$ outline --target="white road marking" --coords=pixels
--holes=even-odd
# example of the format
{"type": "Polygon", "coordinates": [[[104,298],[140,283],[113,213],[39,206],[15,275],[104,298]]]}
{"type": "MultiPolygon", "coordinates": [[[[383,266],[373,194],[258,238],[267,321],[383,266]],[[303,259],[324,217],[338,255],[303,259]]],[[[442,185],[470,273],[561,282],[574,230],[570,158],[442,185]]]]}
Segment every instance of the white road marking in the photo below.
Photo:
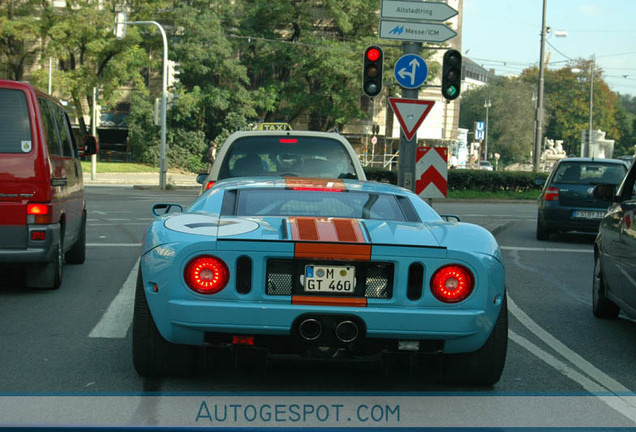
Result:
{"type": "Polygon", "coordinates": [[[102,316],[100,320],[90,333],[88,337],[95,338],[125,338],[132,321],[135,290],[139,263],[139,258],[116,296],[102,316]]]}
{"type": "Polygon", "coordinates": [[[536,247],[529,247],[507,246],[500,246],[500,250],[517,251],[540,252],[547,252],[570,253],[593,253],[593,249],[585,249],[563,248],[558,248],[536,247]]]}
{"type": "Polygon", "coordinates": [[[593,394],[610,407],[631,420],[636,423],[636,407],[630,402],[629,398],[625,398],[620,395],[607,395],[609,389],[584,375],[570,366],[513,331],[509,331],[509,339],[513,341],[547,364],[552,367],[565,376],[581,385],[584,389],[593,394]]]}
{"type": "Polygon", "coordinates": [[[591,381],[551,355],[547,352],[537,347],[513,332],[509,332],[511,339],[518,343],[542,360],[550,365],[569,378],[579,383],[587,390],[593,393],[606,393],[595,395],[607,404],[636,423],[636,402],[620,395],[633,394],[628,388],[597,368],[540,326],[533,320],[508,297],[508,306],[511,313],[526,328],[574,366],[594,381],[591,381]],[[608,392],[615,395],[607,395],[608,392]]]}
{"type": "Polygon", "coordinates": [[[87,243],[86,246],[89,247],[141,247],[142,243],[87,243]]]}

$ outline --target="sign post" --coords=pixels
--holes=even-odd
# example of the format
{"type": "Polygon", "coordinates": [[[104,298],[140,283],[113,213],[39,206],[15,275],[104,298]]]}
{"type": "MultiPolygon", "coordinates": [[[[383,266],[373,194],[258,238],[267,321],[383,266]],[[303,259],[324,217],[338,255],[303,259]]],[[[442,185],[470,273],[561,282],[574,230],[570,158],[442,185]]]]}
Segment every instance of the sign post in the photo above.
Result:
{"type": "MultiPolygon", "coordinates": [[[[390,98],[389,100],[401,126],[398,172],[398,185],[415,192],[417,130],[433,106],[434,101],[418,101],[418,89],[425,82],[428,70],[424,74],[424,69],[419,62],[423,42],[442,43],[454,37],[458,34],[442,23],[434,21],[445,21],[457,15],[457,11],[445,3],[395,0],[382,0],[379,38],[402,40],[403,54],[394,70],[397,82],[404,88],[401,99],[390,98]]],[[[421,64],[426,65],[422,58],[421,64]]]]}

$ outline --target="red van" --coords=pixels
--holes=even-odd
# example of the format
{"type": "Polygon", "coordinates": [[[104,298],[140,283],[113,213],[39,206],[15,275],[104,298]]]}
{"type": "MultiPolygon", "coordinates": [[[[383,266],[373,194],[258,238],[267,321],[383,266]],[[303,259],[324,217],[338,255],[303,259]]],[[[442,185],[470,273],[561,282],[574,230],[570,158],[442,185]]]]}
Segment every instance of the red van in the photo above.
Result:
{"type": "MultiPolygon", "coordinates": [[[[63,263],[82,264],[85,259],[86,237],[86,205],[83,192],[83,180],[78,147],[72,132],[69,120],[62,105],[52,97],[23,82],[0,80],[0,264],[26,267],[26,286],[56,290],[62,282],[63,263]]],[[[85,150],[85,154],[94,154],[94,138],[85,150]]]]}

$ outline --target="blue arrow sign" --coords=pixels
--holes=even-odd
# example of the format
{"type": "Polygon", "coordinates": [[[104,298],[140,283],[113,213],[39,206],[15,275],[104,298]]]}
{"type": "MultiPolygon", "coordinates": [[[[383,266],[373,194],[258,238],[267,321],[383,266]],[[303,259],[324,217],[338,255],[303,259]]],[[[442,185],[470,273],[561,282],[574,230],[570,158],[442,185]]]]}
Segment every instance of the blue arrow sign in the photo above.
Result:
{"type": "Polygon", "coordinates": [[[397,83],[404,88],[411,89],[420,87],[426,80],[428,73],[428,68],[423,58],[415,54],[406,54],[399,58],[394,67],[394,73],[397,83]]]}

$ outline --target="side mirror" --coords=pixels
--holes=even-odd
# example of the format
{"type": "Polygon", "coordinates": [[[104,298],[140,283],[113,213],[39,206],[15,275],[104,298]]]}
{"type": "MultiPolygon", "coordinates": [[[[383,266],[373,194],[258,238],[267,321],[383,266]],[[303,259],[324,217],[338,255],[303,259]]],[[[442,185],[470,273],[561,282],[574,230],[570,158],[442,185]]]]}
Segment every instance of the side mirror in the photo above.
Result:
{"type": "Polygon", "coordinates": [[[92,135],[85,135],[82,140],[82,144],[80,148],[80,156],[88,156],[93,155],[97,153],[98,145],[96,137],[92,135]]]}
{"type": "Polygon", "coordinates": [[[601,184],[594,187],[592,194],[595,199],[606,201],[614,201],[615,197],[616,190],[616,186],[611,184],[601,184]]]}
{"type": "Polygon", "coordinates": [[[548,179],[538,178],[534,180],[534,184],[538,187],[543,187],[545,184],[547,180],[548,179]]]}
{"type": "Polygon", "coordinates": [[[196,178],[196,182],[199,184],[204,185],[207,177],[208,177],[208,173],[204,172],[200,173],[199,173],[196,178]]]}
{"type": "Polygon", "coordinates": [[[153,215],[159,217],[170,213],[173,208],[179,212],[183,212],[183,206],[179,204],[171,203],[160,203],[153,205],[152,210],[153,215]]]}
{"type": "Polygon", "coordinates": [[[444,214],[440,215],[444,221],[449,222],[461,222],[461,221],[460,217],[456,215],[447,214],[444,214]]]}

